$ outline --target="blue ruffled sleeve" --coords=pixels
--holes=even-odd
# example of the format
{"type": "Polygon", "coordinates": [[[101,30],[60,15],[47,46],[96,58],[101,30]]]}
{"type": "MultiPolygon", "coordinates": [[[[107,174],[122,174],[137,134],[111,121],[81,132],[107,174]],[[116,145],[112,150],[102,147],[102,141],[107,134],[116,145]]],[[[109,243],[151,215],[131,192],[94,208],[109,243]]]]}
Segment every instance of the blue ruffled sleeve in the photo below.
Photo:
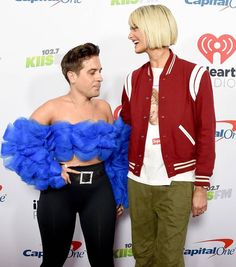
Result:
{"type": "Polygon", "coordinates": [[[18,118],[13,124],[9,124],[4,134],[3,139],[4,141],[1,148],[1,156],[4,162],[4,166],[9,169],[16,172],[25,183],[36,186],[36,189],[43,190],[47,189],[50,185],[53,188],[59,188],[65,185],[65,181],[61,176],[61,166],[54,158],[54,141],[50,126],[42,125],[35,121],[24,118],[18,118]]]}
{"type": "Polygon", "coordinates": [[[128,176],[127,178],[128,170],[128,148],[130,132],[130,126],[124,123],[120,116],[114,123],[114,139],[116,143],[116,147],[113,151],[112,155],[105,161],[105,168],[111,183],[114,194],[115,200],[117,205],[122,204],[126,209],[128,206],[128,193],[127,186],[128,176]]]}

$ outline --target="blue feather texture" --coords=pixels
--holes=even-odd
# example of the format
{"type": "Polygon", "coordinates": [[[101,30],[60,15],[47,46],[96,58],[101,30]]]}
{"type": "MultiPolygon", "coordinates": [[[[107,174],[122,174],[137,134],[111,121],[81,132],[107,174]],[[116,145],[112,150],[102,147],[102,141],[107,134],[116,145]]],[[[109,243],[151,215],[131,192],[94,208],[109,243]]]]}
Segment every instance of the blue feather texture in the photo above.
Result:
{"type": "Polygon", "coordinates": [[[60,121],[50,125],[43,125],[34,120],[23,118],[19,118],[13,124],[9,124],[4,134],[1,149],[1,156],[3,159],[5,167],[17,173],[23,181],[30,185],[34,185],[36,189],[44,190],[49,187],[56,188],[60,188],[64,186],[65,182],[61,175],[62,168],[59,162],[71,160],[74,155],[81,161],[88,161],[96,157],[105,162],[105,168],[111,183],[115,198],[117,204],[121,204],[128,207],[127,186],[128,160],[128,143],[130,132],[130,126],[126,125],[119,117],[112,125],[102,120],[97,122],[85,121],[74,124],[68,122],[60,121]]]}

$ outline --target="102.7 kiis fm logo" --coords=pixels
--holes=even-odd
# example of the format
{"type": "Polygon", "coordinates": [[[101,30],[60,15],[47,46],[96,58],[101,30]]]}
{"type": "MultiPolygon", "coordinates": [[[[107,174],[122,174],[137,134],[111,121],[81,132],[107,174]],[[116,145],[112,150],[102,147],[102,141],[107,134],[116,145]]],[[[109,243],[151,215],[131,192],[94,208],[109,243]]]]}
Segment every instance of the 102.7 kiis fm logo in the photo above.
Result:
{"type": "Polygon", "coordinates": [[[212,200],[217,200],[230,199],[232,197],[232,193],[233,189],[232,188],[222,189],[221,190],[220,185],[212,185],[209,189],[207,193],[207,198],[209,201],[212,200]]]}
{"type": "Polygon", "coordinates": [[[133,255],[132,248],[132,244],[130,243],[126,243],[123,248],[118,248],[113,250],[113,256],[116,260],[116,258],[121,258],[132,257],[133,255]]]}
{"type": "Polygon", "coordinates": [[[26,58],[26,60],[25,64],[26,68],[30,68],[41,67],[49,66],[58,63],[60,58],[59,50],[61,49],[57,48],[53,48],[51,49],[46,49],[42,50],[42,55],[30,56],[26,58]]]}

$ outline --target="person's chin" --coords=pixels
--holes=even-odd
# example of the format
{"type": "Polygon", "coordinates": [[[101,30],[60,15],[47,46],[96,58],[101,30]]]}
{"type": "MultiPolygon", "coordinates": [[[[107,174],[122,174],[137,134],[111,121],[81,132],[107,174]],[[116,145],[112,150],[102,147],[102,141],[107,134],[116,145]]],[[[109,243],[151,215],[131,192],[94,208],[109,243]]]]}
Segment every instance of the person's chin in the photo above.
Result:
{"type": "Polygon", "coordinates": [[[100,90],[99,90],[94,93],[94,97],[98,97],[100,94],[100,90]]]}
{"type": "Polygon", "coordinates": [[[135,49],[135,53],[138,54],[140,54],[144,52],[144,50],[140,49],[135,49]]]}

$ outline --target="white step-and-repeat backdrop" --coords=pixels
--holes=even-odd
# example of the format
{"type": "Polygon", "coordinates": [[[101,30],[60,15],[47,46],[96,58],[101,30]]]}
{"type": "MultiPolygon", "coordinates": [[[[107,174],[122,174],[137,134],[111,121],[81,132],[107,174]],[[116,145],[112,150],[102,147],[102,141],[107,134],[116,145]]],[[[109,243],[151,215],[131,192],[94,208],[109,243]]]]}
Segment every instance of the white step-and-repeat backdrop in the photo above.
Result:
{"type": "MultiPolygon", "coordinates": [[[[8,123],[21,116],[29,117],[33,110],[48,99],[64,94],[68,91],[68,86],[60,71],[60,59],[71,48],[85,42],[91,42],[100,45],[104,79],[101,96],[111,103],[114,113],[119,106],[123,82],[127,73],[147,61],[147,55],[135,55],[133,45],[127,38],[129,31],[127,20],[130,12],[141,5],[154,4],[165,4],[172,10],[178,22],[179,32],[178,43],[171,49],[181,57],[205,66],[209,69],[213,84],[217,122],[216,139],[216,165],[211,187],[208,193],[209,205],[208,212],[197,218],[191,218],[184,253],[187,267],[236,267],[236,198],[235,194],[236,188],[236,85],[236,31],[235,27],[236,15],[236,0],[97,0],[6,0],[0,2],[0,86],[1,90],[0,103],[0,132],[1,138],[8,123]]],[[[17,175],[5,169],[1,161],[0,168],[0,267],[34,267],[40,265],[42,258],[41,243],[37,223],[36,212],[39,192],[21,182],[17,175]]],[[[114,248],[115,266],[120,267],[134,267],[130,229],[129,210],[117,221],[116,238],[114,248]]],[[[89,267],[85,246],[79,223],[77,225],[68,259],[65,264],[66,267],[89,267]]]]}

